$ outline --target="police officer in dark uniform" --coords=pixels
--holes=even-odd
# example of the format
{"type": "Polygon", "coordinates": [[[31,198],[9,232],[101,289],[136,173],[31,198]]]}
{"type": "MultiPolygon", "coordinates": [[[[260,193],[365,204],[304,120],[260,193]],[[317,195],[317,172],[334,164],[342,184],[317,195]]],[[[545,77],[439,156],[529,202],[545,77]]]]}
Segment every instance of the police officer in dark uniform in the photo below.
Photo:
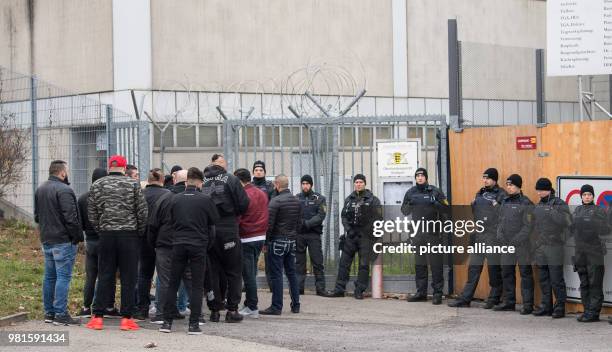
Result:
{"type": "Polygon", "coordinates": [[[518,262],[521,279],[521,290],[523,305],[520,315],[525,315],[533,313],[534,291],[533,274],[530,255],[530,236],[533,226],[533,203],[521,192],[522,178],[517,174],[511,174],[506,181],[506,190],[508,194],[503,200],[501,204],[499,222],[497,233],[497,239],[500,245],[511,245],[515,247],[515,253],[501,254],[502,275],[504,295],[504,301],[493,308],[494,311],[514,311],[516,303],[516,280],[515,267],[518,262]]]}
{"type": "Polygon", "coordinates": [[[313,184],[313,178],[309,175],[303,175],[301,179],[302,192],[297,195],[301,205],[303,213],[301,226],[298,229],[296,256],[296,265],[300,290],[300,294],[304,294],[304,284],[306,276],[306,250],[308,250],[315,277],[316,295],[325,296],[325,282],[321,236],[323,229],[323,222],[326,216],[326,204],[325,197],[318,193],[312,190],[313,184]]]}
{"type": "Polygon", "coordinates": [[[224,308],[223,297],[219,272],[224,272],[227,282],[227,310],[225,322],[241,322],[243,318],[237,311],[241,299],[242,283],[242,251],[238,228],[238,216],[246,212],[249,204],[249,199],[237,177],[226,171],[227,164],[222,154],[213,154],[212,163],[204,171],[204,180],[202,192],[211,197],[217,208],[220,218],[215,227],[216,234],[209,252],[210,258],[210,268],[209,272],[210,282],[214,296],[213,301],[208,303],[211,310],[210,320],[218,323],[220,316],[219,311],[224,308]]]}
{"type": "MultiPolygon", "coordinates": [[[[426,169],[422,168],[418,168],[415,173],[415,177],[416,185],[410,188],[406,193],[403,200],[401,208],[402,213],[407,216],[412,214],[412,219],[425,221],[432,220],[439,220],[443,221],[448,219],[449,209],[448,202],[443,192],[438,188],[432,185],[428,184],[428,174],[426,169]]],[[[432,276],[433,297],[432,302],[435,306],[441,304],[444,284],[443,271],[443,256],[438,254],[429,254],[419,255],[418,252],[415,256],[415,278],[417,289],[417,293],[407,298],[409,302],[427,301],[428,267],[428,261],[432,276]]],[[[419,248],[420,246],[437,245],[442,243],[442,234],[432,229],[434,231],[425,232],[421,232],[412,238],[412,244],[419,248]]]]}
{"type": "Polygon", "coordinates": [[[564,232],[571,224],[571,213],[566,203],[555,195],[552,183],[548,178],[540,178],[536,183],[536,190],[541,200],[534,206],[535,250],[535,261],[539,271],[539,281],[542,294],[540,307],[532,314],[536,316],[545,316],[550,315],[554,318],[561,318],[565,316],[566,289],[563,273],[565,237],[564,232]],[[553,291],[556,299],[553,307],[552,295],[553,291]]]}
{"type": "Polygon", "coordinates": [[[363,293],[368,288],[369,270],[370,264],[375,258],[373,251],[374,238],[372,234],[373,222],[377,220],[382,220],[382,209],[380,201],[370,190],[366,189],[366,177],[360,173],[353,177],[354,191],[345,200],[341,215],[342,223],[346,233],[340,237],[340,248],[342,252],[339,263],[338,274],[334,291],[326,293],[325,297],[344,297],[347,283],[349,279],[349,271],[355,255],[359,253],[359,262],[358,277],[355,283],[354,299],[363,299],[363,293]]]}
{"type": "Polygon", "coordinates": [[[603,281],[605,269],[604,264],[604,256],[606,252],[606,247],[601,237],[609,233],[605,210],[594,203],[594,187],[585,183],[580,190],[582,204],[575,209],[573,216],[574,222],[571,229],[575,240],[574,270],[579,274],[581,298],[584,309],[584,313],[577,316],[578,322],[593,322],[598,321],[604,297],[603,290],[603,281]]]}
{"type": "MultiPolygon", "coordinates": [[[[490,168],[484,171],[482,178],[484,185],[476,194],[475,199],[472,203],[472,211],[474,215],[474,220],[483,222],[484,231],[472,234],[472,239],[473,243],[481,243],[492,246],[497,245],[496,235],[498,222],[498,214],[501,202],[506,195],[506,192],[498,186],[498,171],[494,168],[490,168]]],[[[462,294],[456,301],[447,304],[452,307],[469,307],[471,301],[476,290],[483,267],[483,265],[486,257],[490,291],[484,309],[491,309],[500,302],[503,289],[499,254],[488,254],[476,253],[470,255],[468,271],[468,278],[462,294]]]]}

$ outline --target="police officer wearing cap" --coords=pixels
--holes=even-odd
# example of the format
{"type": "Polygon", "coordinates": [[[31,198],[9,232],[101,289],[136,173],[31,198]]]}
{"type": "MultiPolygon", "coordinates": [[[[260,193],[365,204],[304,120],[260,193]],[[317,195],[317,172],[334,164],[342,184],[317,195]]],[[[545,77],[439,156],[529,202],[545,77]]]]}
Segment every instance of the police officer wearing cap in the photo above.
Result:
{"type": "Polygon", "coordinates": [[[345,200],[341,215],[342,222],[345,232],[340,238],[340,248],[342,252],[338,268],[338,274],[334,291],[326,293],[326,297],[344,297],[347,283],[349,279],[349,273],[355,254],[359,253],[359,261],[358,276],[355,284],[354,299],[364,299],[363,293],[368,288],[370,262],[376,257],[373,251],[374,238],[372,234],[373,222],[377,220],[382,220],[382,209],[380,201],[370,190],[366,189],[366,177],[362,174],[358,174],[353,177],[354,191],[345,200]]]}
{"type": "MultiPolygon", "coordinates": [[[[476,194],[474,201],[472,203],[472,210],[475,221],[482,221],[484,229],[481,233],[474,232],[472,236],[472,243],[481,243],[492,246],[497,245],[496,234],[498,222],[498,215],[501,202],[506,195],[506,192],[498,186],[498,171],[494,168],[490,168],[484,171],[482,178],[484,185],[476,194]]],[[[453,302],[448,305],[452,307],[469,307],[471,301],[476,290],[483,267],[483,265],[486,257],[490,289],[488,298],[484,307],[486,309],[490,309],[499,303],[503,289],[499,254],[488,254],[476,253],[470,255],[468,271],[468,278],[461,296],[453,302]]]]}
{"type": "Polygon", "coordinates": [[[606,250],[602,237],[608,234],[610,230],[607,224],[606,214],[605,210],[594,203],[594,187],[585,183],[580,190],[582,204],[575,209],[573,216],[574,222],[571,229],[575,240],[574,270],[579,274],[581,299],[584,309],[584,313],[577,316],[578,322],[593,322],[598,321],[604,297],[603,290],[603,281],[605,269],[604,264],[604,257],[606,250]]]}
{"type": "Polygon", "coordinates": [[[318,193],[313,191],[313,178],[309,175],[305,175],[301,177],[301,184],[302,192],[297,195],[301,205],[303,214],[301,224],[298,228],[298,234],[296,244],[296,265],[300,290],[300,294],[304,294],[304,286],[306,274],[306,251],[308,250],[315,277],[316,294],[322,296],[325,294],[325,282],[321,236],[323,228],[323,222],[326,216],[326,204],[325,197],[318,193]]]}
{"type": "Polygon", "coordinates": [[[530,236],[533,226],[533,203],[521,192],[522,178],[519,174],[512,174],[506,180],[506,190],[508,194],[502,201],[499,216],[499,222],[497,230],[497,240],[500,245],[515,246],[515,253],[506,253],[501,255],[502,275],[504,295],[504,301],[493,308],[494,311],[514,311],[516,303],[516,280],[515,267],[518,262],[521,279],[521,290],[523,305],[520,315],[525,315],[533,313],[534,293],[534,287],[530,253],[530,236]]]}
{"type": "Polygon", "coordinates": [[[565,232],[572,223],[571,215],[568,205],[562,200],[556,196],[551,181],[547,178],[539,178],[535,188],[540,200],[534,207],[535,251],[534,255],[539,274],[539,280],[541,291],[541,303],[538,309],[532,313],[536,316],[551,316],[555,318],[565,317],[566,286],[563,275],[565,232]],[[555,301],[554,307],[552,296],[554,291],[555,301]]]}
{"type": "MultiPolygon", "coordinates": [[[[443,221],[448,218],[449,210],[448,202],[443,192],[438,188],[432,185],[428,184],[428,177],[427,170],[423,168],[418,168],[415,173],[416,185],[410,188],[405,194],[401,208],[402,213],[406,216],[411,215],[414,221],[418,221],[439,220],[443,221]]],[[[443,270],[443,256],[439,254],[429,254],[419,255],[418,252],[415,256],[415,278],[417,289],[417,293],[407,298],[409,302],[427,301],[428,267],[428,261],[432,273],[433,305],[441,305],[444,285],[443,270]]],[[[437,232],[433,228],[433,231],[425,231],[417,233],[412,239],[412,244],[419,248],[420,246],[437,245],[442,243],[442,234],[437,232]]]]}

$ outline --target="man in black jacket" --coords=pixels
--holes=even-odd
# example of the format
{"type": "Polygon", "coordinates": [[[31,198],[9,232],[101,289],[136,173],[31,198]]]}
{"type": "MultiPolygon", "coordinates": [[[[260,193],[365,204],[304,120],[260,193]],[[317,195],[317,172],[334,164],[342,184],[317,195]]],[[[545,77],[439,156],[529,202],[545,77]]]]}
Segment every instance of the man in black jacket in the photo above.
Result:
{"type": "MultiPolygon", "coordinates": [[[[492,246],[497,245],[496,235],[497,231],[499,209],[502,201],[506,196],[506,192],[498,186],[498,171],[494,168],[490,168],[484,171],[482,178],[484,185],[476,194],[475,199],[472,203],[472,210],[475,221],[482,221],[484,229],[481,233],[474,232],[472,235],[472,242],[492,246]]],[[[486,257],[490,289],[488,298],[484,307],[486,309],[491,309],[500,302],[503,289],[502,279],[501,275],[500,258],[498,254],[488,254],[476,253],[470,255],[468,271],[468,278],[462,294],[455,301],[447,304],[452,307],[469,307],[477,287],[486,257]]]]}
{"type": "Polygon", "coordinates": [[[366,177],[362,174],[358,174],[353,177],[354,191],[345,200],[341,215],[342,222],[345,232],[340,238],[340,243],[339,247],[342,251],[338,267],[338,274],[334,291],[326,293],[326,297],[344,297],[347,284],[349,280],[349,273],[355,254],[359,253],[359,261],[358,276],[355,284],[354,299],[364,299],[363,295],[369,284],[369,275],[370,263],[377,257],[373,251],[374,237],[372,233],[374,221],[383,219],[382,209],[380,201],[370,190],[366,189],[366,177]]]}
{"type": "Polygon", "coordinates": [[[215,154],[212,158],[212,164],[206,167],[204,171],[204,183],[201,192],[211,197],[221,218],[217,223],[215,229],[215,236],[209,252],[210,258],[210,266],[209,275],[214,297],[209,304],[211,311],[210,321],[218,322],[220,318],[220,311],[223,307],[223,296],[220,282],[219,273],[224,272],[227,282],[227,310],[225,321],[233,323],[242,321],[243,317],[237,311],[241,299],[242,283],[242,250],[238,226],[239,222],[238,216],[245,213],[249,204],[249,199],[238,178],[225,170],[227,165],[223,155],[215,154]]]}
{"type": "MultiPolygon", "coordinates": [[[[78,315],[86,317],[91,316],[91,309],[93,302],[95,287],[98,276],[99,235],[98,234],[89,220],[87,212],[87,200],[90,192],[88,191],[79,196],[78,201],[79,214],[82,220],[82,226],[85,233],[86,260],[85,265],[86,277],[83,291],[84,297],[84,303],[82,308],[78,315]]],[[[95,168],[92,174],[92,184],[99,179],[108,175],[107,170],[103,168],[95,168]]],[[[115,297],[113,289],[113,294],[107,305],[107,315],[120,315],[114,306],[115,297]]]]}
{"type": "Polygon", "coordinates": [[[565,232],[571,224],[571,215],[568,205],[562,200],[555,196],[555,192],[549,179],[541,177],[536,183],[536,190],[541,201],[535,205],[533,213],[536,239],[535,246],[535,262],[538,267],[541,292],[541,303],[539,307],[532,315],[539,316],[545,316],[550,315],[554,318],[561,318],[565,316],[566,289],[563,271],[564,260],[565,232]],[[556,299],[553,307],[552,295],[553,291],[556,299]]]}
{"type": "MultiPolygon", "coordinates": [[[[150,295],[152,280],[155,269],[155,264],[156,256],[154,247],[149,244],[148,235],[142,237],[140,248],[140,253],[138,270],[137,297],[137,311],[134,317],[139,320],[143,320],[147,319],[149,315],[150,295]]],[[[149,220],[152,215],[154,206],[161,196],[171,192],[163,187],[164,177],[162,169],[156,168],[149,171],[147,185],[143,192],[148,208],[149,220]]]]}
{"type": "Polygon", "coordinates": [[[296,259],[296,264],[300,289],[300,294],[304,294],[304,286],[306,275],[306,251],[308,250],[315,277],[316,294],[321,296],[325,296],[325,282],[321,236],[323,229],[323,222],[326,216],[326,206],[325,197],[318,193],[312,190],[313,184],[313,178],[309,175],[304,175],[301,179],[302,192],[297,195],[302,207],[303,214],[301,227],[300,225],[298,229],[296,259]]]}
{"type": "MultiPolygon", "coordinates": [[[[149,245],[155,248],[156,258],[157,281],[155,294],[156,300],[156,316],[151,319],[152,324],[163,324],[163,313],[170,282],[172,246],[173,240],[173,228],[171,216],[171,206],[173,197],[177,194],[184,192],[186,188],[187,170],[178,170],[173,174],[174,185],[169,193],[163,194],[155,204],[149,217],[147,227],[147,238],[149,245]]],[[[187,271],[183,276],[183,288],[191,285],[190,275],[187,271]]],[[[177,313],[172,319],[177,320],[185,317],[177,313]]]]}
{"type": "MultiPolygon", "coordinates": [[[[276,194],[275,185],[270,181],[266,180],[266,165],[262,160],[258,160],[254,162],[252,170],[253,174],[252,184],[267,194],[269,202],[276,194]]],[[[265,265],[265,274],[268,285],[271,293],[272,287],[270,279],[270,275],[269,266],[265,265]]],[[[269,252],[268,251],[264,251],[264,259],[267,264],[269,252]]]]}
{"type": "MultiPolygon", "coordinates": [[[[440,189],[428,183],[428,174],[426,169],[422,168],[418,168],[415,173],[415,177],[416,185],[411,188],[406,192],[401,208],[403,215],[412,215],[413,221],[444,221],[448,219],[449,207],[446,197],[440,189]]],[[[419,255],[418,252],[415,256],[415,279],[418,293],[406,299],[410,302],[426,301],[427,297],[428,271],[428,263],[432,276],[432,285],[433,293],[432,304],[437,305],[441,304],[444,284],[443,279],[443,256],[440,254],[427,254],[419,255]]],[[[419,248],[422,246],[442,244],[443,240],[441,230],[434,227],[434,228],[418,233],[411,238],[412,244],[419,248]]]]}
{"type": "Polygon", "coordinates": [[[220,218],[212,199],[200,192],[203,181],[203,174],[198,168],[192,167],[188,169],[187,186],[184,192],[176,195],[172,199],[170,207],[170,215],[174,234],[172,244],[172,262],[169,289],[164,306],[164,322],[159,331],[169,333],[171,330],[173,317],[176,313],[176,303],[175,298],[186,267],[190,267],[192,282],[190,295],[191,299],[190,303],[191,313],[189,319],[188,334],[200,334],[199,321],[202,307],[204,275],[208,245],[211,235],[211,229],[220,218]]]}
{"type": "Polygon", "coordinates": [[[533,203],[521,192],[522,178],[517,174],[511,174],[506,181],[506,190],[508,194],[501,203],[497,235],[497,239],[500,245],[511,245],[515,247],[515,253],[502,254],[501,258],[504,301],[493,308],[494,311],[514,311],[516,302],[516,273],[515,268],[518,263],[521,280],[521,292],[524,306],[519,314],[525,315],[533,313],[534,293],[533,273],[531,264],[530,245],[530,237],[533,226],[533,203]]]}
{"type": "Polygon", "coordinates": [[[45,258],[45,265],[43,287],[43,299],[45,314],[45,322],[52,323],[56,325],[78,325],[81,321],[71,318],[67,308],[67,301],[72,272],[77,251],[77,244],[83,240],[83,235],[79,217],[76,197],[68,182],[68,169],[66,161],[56,160],[50,163],[48,180],[39,186],[35,193],[34,206],[34,212],[35,222],[39,224],[40,238],[45,258]]]}
{"type": "Polygon", "coordinates": [[[282,174],[275,177],[275,186],[278,193],[269,204],[268,230],[266,235],[267,249],[269,253],[267,265],[270,266],[272,289],[272,305],[259,313],[265,315],[281,315],[283,306],[283,268],[287,277],[291,299],[291,313],[299,313],[300,308],[299,297],[299,288],[295,268],[296,237],[298,228],[302,222],[302,211],[300,202],[288,189],[288,177],[282,174]]]}

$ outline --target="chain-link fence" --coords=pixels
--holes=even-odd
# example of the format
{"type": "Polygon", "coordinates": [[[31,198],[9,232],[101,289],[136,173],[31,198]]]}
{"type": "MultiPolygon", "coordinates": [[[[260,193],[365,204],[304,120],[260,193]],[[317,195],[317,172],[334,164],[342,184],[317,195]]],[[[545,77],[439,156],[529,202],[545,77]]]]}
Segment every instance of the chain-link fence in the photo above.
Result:
{"type": "Polygon", "coordinates": [[[8,125],[27,133],[28,140],[25,146],[27,156],[20,173],[19,182],[6,189],[5,205],[28,214],[33,213],[33,195],[37,187],[48,178],[47,170],[51,161],[58,159],[68,162],[69,170],[69,180],[77,195],[87,191],[91,182],[92,171],[98,167],[106,167],[106,161],[109,154],[119,153],[125,155],[130,163],[136,165],[140,169],[147,170],[150,157],[148,129],[148,124],[136,120],[126,113],[82,95],[75,95],[32,76],[20,74],[0,67],[0,115],[8,125]]]}

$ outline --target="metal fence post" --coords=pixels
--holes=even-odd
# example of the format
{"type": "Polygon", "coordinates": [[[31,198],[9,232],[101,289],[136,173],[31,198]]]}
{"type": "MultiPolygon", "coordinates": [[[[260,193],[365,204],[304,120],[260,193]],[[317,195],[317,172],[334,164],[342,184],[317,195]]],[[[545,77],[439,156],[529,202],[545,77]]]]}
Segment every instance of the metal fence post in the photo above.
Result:
{"type": "Polygon", "coordinates": [[[31,87],[30,88],[31,121],[31,129],[32,161],[32,204],[34,209],[34,202],[36,191],[38,184],[38,158],[39,160],[38,145],[37,111],[37,80],[35,76],[32,76],[30,80],[31,87]]]}
{"type": "Polygon", "coordinates": [[[449,74],[449,117],[452,128],[457,131],[461,130],[463,122],[462,119],[462,107],[461,86],[460,47],[458,40],[457,23],[457,19],[448,19],[448,52],[449,74]]]}
{"type": "Polygon", "coordinates": [[[538,125],[546,124],[545,107],[545,95],[544,72],[544,49],[536,49],[536,94],[537,110],[536,121],[538,125]]]}
{"type": "Polygon", "coordinates": [[[140,176],[141,178],[145,177],[146,173],[150,170],[150,162],[151,164],[150,155],[151,157],[150,151],[149,124],[145,121],[137,121],[138,131],[138,144],[137,148],[138,152],[138,167],[140,171],[141,169],[140,176]]]}
{"type": "Polygon", "coordinates": [[[107,160],[113,155],[115,154],[116,143],[115,142],[115,132],[113,129],[113,108],[111,104],[107,104],[106,107],[106,122],[107,144],[107,160]]]}

